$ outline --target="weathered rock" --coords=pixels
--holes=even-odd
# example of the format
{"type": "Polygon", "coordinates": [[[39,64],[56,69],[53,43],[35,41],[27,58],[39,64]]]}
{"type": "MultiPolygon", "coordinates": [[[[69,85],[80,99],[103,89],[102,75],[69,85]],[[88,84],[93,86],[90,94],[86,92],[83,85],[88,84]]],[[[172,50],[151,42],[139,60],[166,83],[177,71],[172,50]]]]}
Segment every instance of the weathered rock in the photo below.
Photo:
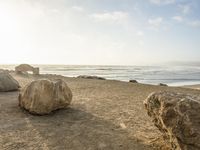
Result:
{"type": "Polygon", "coordinates": [[[27,74],[29,70],[30,71],[33,72],[34,75],[39,75],[39,68],[35,68],[27,64],[22,64],[16,67],[15,68],[15,72],[18,74],[27,74]]]}
{"type": "Polygon", "coordinates": [[[9,70],[5,69],[0,69],[0,73],[1,72],[9,73],[9,70]]]}
{"type": "Polygon", "coordinates": [[[167,86],[169,85],[162,83],[157,84],[160,86],[167,86]]]}
{"type": "Polygon", "coordinates": [[[137,80],[129,80],[129,82],[134,83],[138,83],[137,80]]]}
{"type": "Polygon", "coordinates": [[[107,80],[105,78],[96,76],[91,76],[85,75],[81,75],[76,78],[90,79],[94,79],[103,80],[107,80]]]}
{"type": "Polygon", "coordinates": [[[1,71],[0,74],[0,92],[2,92],[15,91],[19,89],[20,87],[19,83],[8,73],[3,71],[1,71]]]}
{"type": "Polygon", "coordinates": [[[144,103],[147,110],[148,114],[152,119],[155,125],[163,134],[164,139],[170,143],[171,147],[171,149],[176,150],[200,150],[200,96],[189,95],[177,93],[169,92],[157,92],[159,93],[154,93],[149,96],[145,101],[144,103]]]}
{"type": "Polygon", "coordinates": [[[65,82],[61,80],[57,80],[56,82],[48,81],[50,80],[46,80],[42,79],[44,80],[37,80],[32,82],[25,87],[24,87],[20,93],[18,98],[19,102],[19,106],[29,111],[30,113],[42,115],[44,114],[48,114],[53,111],[59,109],[68,107],[72,100],[72,93],[70,89],[65,82]]]}

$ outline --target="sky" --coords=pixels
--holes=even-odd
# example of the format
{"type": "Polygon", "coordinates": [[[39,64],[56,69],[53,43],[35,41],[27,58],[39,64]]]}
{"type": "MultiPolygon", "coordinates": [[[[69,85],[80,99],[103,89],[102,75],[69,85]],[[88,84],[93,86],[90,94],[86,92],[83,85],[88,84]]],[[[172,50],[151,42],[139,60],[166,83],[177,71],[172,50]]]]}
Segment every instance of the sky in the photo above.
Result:
{"type": "Polygon", "coordinates": [[[0,0],[0,64],[18,64],[22,63],[37,64],[68,64],[91,65],[142,65],[159,64],[169,62],[196,61],[200,61],[200,0],[0,0]]]}

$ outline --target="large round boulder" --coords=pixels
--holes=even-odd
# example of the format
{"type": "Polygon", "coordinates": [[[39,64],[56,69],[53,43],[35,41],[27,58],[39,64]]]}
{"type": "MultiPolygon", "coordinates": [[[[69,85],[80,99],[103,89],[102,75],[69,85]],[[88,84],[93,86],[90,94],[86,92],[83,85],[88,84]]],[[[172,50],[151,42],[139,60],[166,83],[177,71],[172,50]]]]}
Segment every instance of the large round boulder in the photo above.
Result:
{"type": "Polygon", "coordinates": [[[14,91],[18,90],[20,86],[18,82],[8,73],[3,71],[1,71],[0,74],[0,92],[3,92],[14,91]]]}
{"type": "Polygon", "coordinates": [[[19,106],[29,111],[30,113],[39,115],[48,114],[53,111],[59,109],[68,107],[72,100],[72,93],[70,89],[67,85],[63,80],[58,80],[54,82],[44,79],[42,80],[37,80],[32,82],[23,88],[20,93],[18,98],[19,102],[19,106]]]}
{"type": "Polygon", "coordinates": [[[148,113],[156,127],[163,133],[163,136],[167,143],[170,143],[171,149],[176,150],[200,150],[200,96],[169,92],[157,92],[159,93],[154,93],[149,96],[145,101],[144,103],[148,113]]]}

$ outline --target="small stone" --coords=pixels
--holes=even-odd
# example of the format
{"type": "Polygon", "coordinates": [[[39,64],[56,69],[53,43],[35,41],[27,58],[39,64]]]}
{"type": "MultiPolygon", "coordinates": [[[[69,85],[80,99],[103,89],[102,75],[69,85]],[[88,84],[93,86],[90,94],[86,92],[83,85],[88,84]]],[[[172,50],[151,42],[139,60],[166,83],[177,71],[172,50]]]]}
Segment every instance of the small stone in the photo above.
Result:
{"type": "Polygon", "coordinates": [[[134,83],[138,83],[137,80],[129,80],[129,82],[134,83]]]}
{"type": "Polygon", "coordinates": [[[120,123],[120,125],[122,129],[126,129],[127,128],[125,124],[124,123],[120,123]]]}
{"type": "Polygon", "coordinates": [[[85,75],[81,75],[76,78],[90,79],[94,79],[103,80],[107,80],[105,78],[96,76],[91,76],[85,75]]]}
{"type": "Polygon", "coordinates": [[[169,86],[167,84],[159,83],[159,86],[169,86]]]}

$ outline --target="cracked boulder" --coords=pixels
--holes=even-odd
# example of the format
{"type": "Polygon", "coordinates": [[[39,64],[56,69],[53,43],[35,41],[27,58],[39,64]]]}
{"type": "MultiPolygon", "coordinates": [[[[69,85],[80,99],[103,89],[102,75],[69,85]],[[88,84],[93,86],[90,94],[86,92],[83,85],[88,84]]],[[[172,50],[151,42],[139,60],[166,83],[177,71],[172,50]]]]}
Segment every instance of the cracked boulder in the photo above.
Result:
{"type": "Polygon", "coordinates": [[[154,93],[149,96],[145,101],[144,104],[149,116],[151,117],[153,122],[155,125],[163,134],[164,139],[169,143],[170,143],[171,149],[176,150],[200,150],[200,96],[196,95],[191,95],[178,93],[168,92],[157,92],[159,93],[154,93]]]}

